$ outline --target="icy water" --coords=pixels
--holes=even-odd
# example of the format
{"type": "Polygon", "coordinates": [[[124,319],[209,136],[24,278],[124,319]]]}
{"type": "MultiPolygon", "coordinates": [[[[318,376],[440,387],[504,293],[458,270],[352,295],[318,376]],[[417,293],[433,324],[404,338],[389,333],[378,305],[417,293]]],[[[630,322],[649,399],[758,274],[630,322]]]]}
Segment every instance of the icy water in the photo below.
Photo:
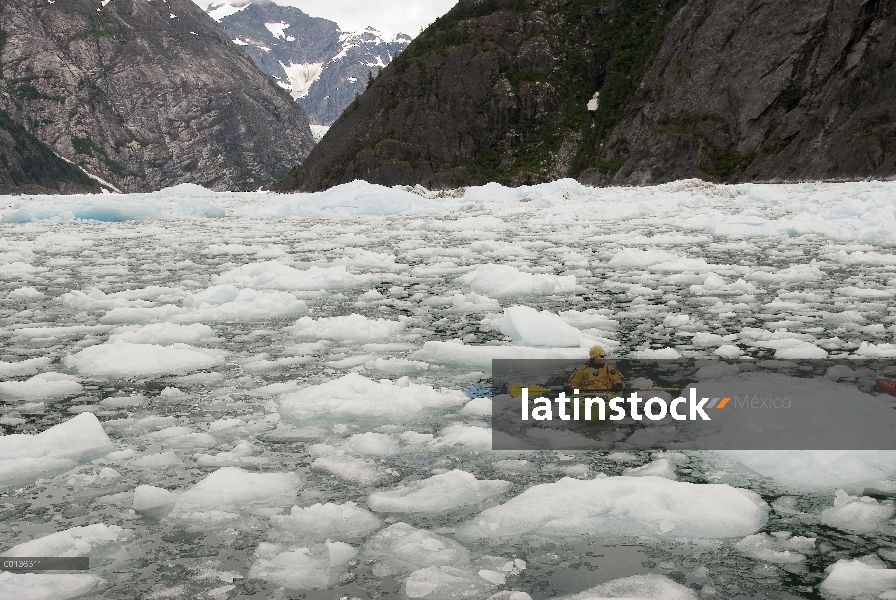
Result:
{"type": "MultiPolygon", "coordinates": [[[[492,185],[440,194],[353,184],[315,195],[215,194],[188,185],[152,195],[63,198],[0,197],[0,426],[0,555],[91,557],[89,573],[0,574],[0,596],[27,598],[485,598],[537,600],[599,589],[589,597],[700,598],[896,598],[896,522],[893,518],[896,455],[785,453],[776,458],[677,452],[491,452],[489,399],[473,401],[488,390],[491,357],[587,358],[587,347],[600,342],[615,357],[896,359],[896,183],[716,186],[692,181],[648,188],[595,190],[563,182],[513,190],[492,185]]],[[[868,399],[892,411],[894,397],[868,399]]]]}

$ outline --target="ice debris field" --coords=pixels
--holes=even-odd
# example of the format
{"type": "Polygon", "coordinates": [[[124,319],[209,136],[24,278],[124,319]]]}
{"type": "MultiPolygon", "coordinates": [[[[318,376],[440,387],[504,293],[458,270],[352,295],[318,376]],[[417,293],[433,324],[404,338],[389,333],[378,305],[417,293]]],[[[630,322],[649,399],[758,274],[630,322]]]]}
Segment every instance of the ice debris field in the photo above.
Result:
{"type": "MultiPolygon", "coordinates": [[[[0,556],[90,556],[89,572],[0,573],[0,598],[118,598],[386,598],[540,600],[545,598],[778,599],[896,598],[896,455],[877,452],[492,452],[488,381],[492,358],[587,358],[587,348],[599,342],[615,357],[751,358],[760,360],[896,358],[896,182],[723,186],[688,180],[654,187],[593,189],[567,180],[514,190],[496,184],[438,193],[416,188],[388,188],[357,182],[316,194],[213,193],[189,184],[147,195],[0,198],[0,556]]],[[[892,409],[884,395],[862,400],[892,409]]]]}

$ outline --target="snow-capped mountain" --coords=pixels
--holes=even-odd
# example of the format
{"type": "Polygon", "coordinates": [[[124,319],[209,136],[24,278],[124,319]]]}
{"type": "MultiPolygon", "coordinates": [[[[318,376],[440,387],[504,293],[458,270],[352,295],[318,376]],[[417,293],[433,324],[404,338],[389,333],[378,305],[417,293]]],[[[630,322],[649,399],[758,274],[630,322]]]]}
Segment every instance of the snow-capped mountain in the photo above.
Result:
{"type": "Polygon", "coordinates": [[[411,42],[411,37],[402,34],[389,38],[370,27],[358,32],[343,32],[335,22],[309,16],[300,9],[268,2],[252,2],[244,5],[212,4],[206,10],[224,29],[233,42],[243,48],[261,70],[273,77],[281,87],[287,89],[307,113],[311,123],[321,125],[331,124],[366,86],[369,74],[375,75],[411,42]]]}

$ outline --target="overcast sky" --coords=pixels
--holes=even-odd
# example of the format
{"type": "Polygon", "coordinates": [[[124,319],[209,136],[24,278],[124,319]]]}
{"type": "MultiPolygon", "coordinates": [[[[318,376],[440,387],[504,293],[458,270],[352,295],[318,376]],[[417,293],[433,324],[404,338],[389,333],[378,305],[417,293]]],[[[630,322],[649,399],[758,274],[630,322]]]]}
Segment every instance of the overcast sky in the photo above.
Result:
{"type": "MultiPolygon", "coordinates": [[[[426,26],[453,7],[457,0],[276,0],[276,4],[295,6],[311,16],[324,18],[337,22],[343,31],[355,31],[370,25],[386,34],[405,33],[415,38],[422,27],[426,26]]],[[[225,3],[235,5],[246,4],[246,0],[193,0],[204,9],[209,5],[225,3]]]]}

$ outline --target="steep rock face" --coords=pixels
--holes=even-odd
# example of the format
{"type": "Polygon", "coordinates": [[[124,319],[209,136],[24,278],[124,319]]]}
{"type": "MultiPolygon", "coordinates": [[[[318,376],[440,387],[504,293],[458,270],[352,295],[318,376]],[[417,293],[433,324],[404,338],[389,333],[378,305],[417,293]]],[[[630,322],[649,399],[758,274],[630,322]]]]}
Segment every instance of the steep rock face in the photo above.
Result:
{"type": "Polygon", "coordinates": [[[896,68],[896,2],[881,0],[796,0],[733,2],[718,0],[690,0],[666,29],[663,45],[621,122],[594,149],[599,156],[601,143],[607,150],[596,164],[581,174],[580,180],[594,184],[648,184],[689,177],[723,181],[779,181],[892,177],[896,172],[896,68]]]}
{"type": "Polygon", "coordinates": [[[100,187],[77,167],[66,162],[54,154],[52,150],[11,119],[5,112],[0,111],[0,194],[88,193],[100,191],[100,187]]]}
{"type": "Polygon", "coordinates": [[[7,38],[1,54],[3,79],[0,83],[0,108],[58,154],[123,191],[147,191],[190,181],[216,190],[253,188],[303,159],[313,144],[306,117],[300,108],[241,52],[205,13],[189,0],[69,0],[53,2],[27,0],[0,5],[0,28],[7,38]]]}
{"type": "Polygon", "coordinates": [[[292,170],[281,189],[320,189],[357,178],[384,184],[420,184],[430,187],[448,187],[498,181],[512,186],[570,176],[592,185],[650,184],[691,177],[730,182],[893,177],[896,148],[896,80],[896,2],[892,0],[784,0],[780,2],[703,0],[672,2],[544,0],[463,0],[414,41],[332,127],[304,164],[292,170]]]}
{"type": "Polygon", "coordinates": [[[282,184],[282,189],[318,189],[359,178],[386,185],[419,183],[429,187],[446,187],[496,181],[512,184],[534,183],[567,175],[581,160],[580,151],[589,147],[586,131],[591,121],[586,102],[601,88],[606,98],[595,116],[596,127],[606,131],[617,121],[661,41],[664,24],[675,14],[681,2],[544,0],[463,0],[426,30],[380,74],[369,89],[335,123],[301,168],[296,168],[282,184]]]}
{"type": "MultiPolygon", "coordinates": [[[[218,18],[229,37],[246,51],[261,70],[275,78],[301,105],[313,124],[330,125],[366,87],[369,74],[375,75],[410,43],[410,38],[403,34],[388,39],[372,28],[354,33],[343,33],[335,22],[310,16],[297,8],[264,1],[256,1],[218,18]]],[[[213,16],[221,15],[222,6],[211,5],[207,11],[213,16]]]]}

